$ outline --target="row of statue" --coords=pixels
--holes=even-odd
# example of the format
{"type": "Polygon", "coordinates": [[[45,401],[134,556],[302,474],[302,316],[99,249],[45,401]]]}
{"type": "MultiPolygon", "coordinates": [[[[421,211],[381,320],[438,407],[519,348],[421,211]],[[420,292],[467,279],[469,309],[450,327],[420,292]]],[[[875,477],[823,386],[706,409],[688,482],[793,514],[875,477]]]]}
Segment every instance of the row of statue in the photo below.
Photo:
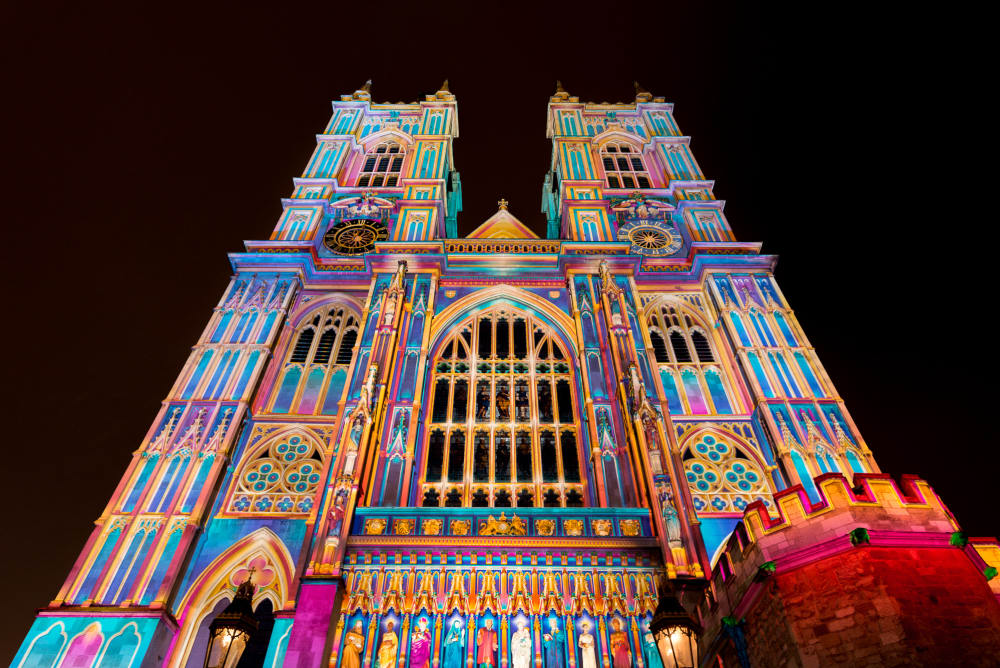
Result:
{"type": "MultiPolygon", "coordinates": [[[[548,628],[542,636],[540,652],[543,668],[568,668],[566,637],[557,618],[548,618],[548,628]]],[[[466,668],[467,644],[465,622],[455,618],[444,638],[439,664],[440,668],[466,668]]],[[[492,618],[487,617],[477,631],[474,640],[475,668],[497,668],[498,634],[492,618]]],[[[609,637],[608,654],[612,668],[634,668],[636,663],[630,641],[621,619],[616,617],[611,620],[612,630],[609,637]]],[[[523,618],[514,622],[516,629],[510,636],[510,668],[530,668],[535,654],[532,635],[527,623],[523,618]]],[[[411,635],[408,663],[409,668],[430,668],[432,653],[432,635],[426,617],[420,617],[411,635]]],[[[372,668],[407,668],[403,665],[397,666],[400,641],[393,621],[388,621],[373,659],[372,668]]],[[[346,634],[339,668],[362,668],[365,643],[363,623],[359,618],[346,634]]],[[[593,635],[591,623],[583,619],[580,623],[576,645],[579,651],[574,664],[579,668],[599,668],[599,644],[593,635]]],[[[645,668],[664,668],[654,638],[646,625],[641,648],[642,661],[645,668]]]]}

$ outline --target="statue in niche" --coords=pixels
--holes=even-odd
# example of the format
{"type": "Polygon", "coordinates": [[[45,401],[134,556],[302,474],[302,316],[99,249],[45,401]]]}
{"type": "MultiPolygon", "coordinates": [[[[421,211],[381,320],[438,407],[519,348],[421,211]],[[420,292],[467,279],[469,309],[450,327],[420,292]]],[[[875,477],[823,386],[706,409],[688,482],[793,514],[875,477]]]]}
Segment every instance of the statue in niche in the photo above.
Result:
{"type": "Polygon", "coordinates": [[[395,668],[399,642],[398,637],[394,630],[394,623],[389,621],[377,653],[376,668],[395,668]]]}
{"type": "Polygon", "coordinates": [[[602,284],[606,290],[614,285],[613,278],[611,274],[607,260],[602,259],[599,264],[599,274],[602,284]]]}
{"type": "Polygon", "coordinates": [[[339,534],[341,529],[346,505],[349,492],[349,487],[345,485],[338,485],[334,494],[333,506],[330,513],[331,521],[331,525],[330,534],[339,534]]]}
{"type": "Polygon", "coordinates": [[[549,618],[549,629],[543,636],[543,654],[544,668],[563,668],[563,659],[562,655],[563,639],[558,620],[554,618],[549,618]]]}
{"type": "Polygon", "coordinates": [[[342,658],[341,659],[341,668],[360,668],[361,663],[360,656],[365,642],[361,620],[357,620],[350,631],[346,634],[342,658]]]}
{"type": "Polygon", "coordinates": [[[345,459],[343,474],[348,476],[353,475],[363,430],[364,426],[364,417],[360,414],[355,417],[352,423],[345,459]]]}
{"type": "Polygon", "coordinates": [[[367,377],[359,392],[358,406],[361,406],[365,412],[370,412],[374,399],[374,394],[377,369],[377,365],[373,362],[368,368],[367,377]]]}
{"type": "Polygon", "coordinates": [[[678,513],[668,493],[663,500],[662,505],[662,516],[666,533],[667,542],[671,549],[675,548],[679,548],[683,546],[683,540],[681,532],[681,527],[678,513]]]}
{"type": "Polygon", "coordinates": [[[444,658],[442,668],[463,668],[465,661],[465,629],[462,621],[456,618],[444,641],[444,658]]]}
{"type": "Polygon", "coordinates": [[[383,307],[383,323],[386,327],[392,325],[396,308],[396,302],[389,292],[384,293],[382,301],[383,307]]]}
{"type": "Polygon", "coordinates": [[[431,636],[427,627],[428,621],[426,617],[422,617],[418,620],[417,627],[411,635],[411,644],[409,664],[410,668],[425,668],[429,665],[430,655],[431,636]]]}
{"type": "Polygon", "coordinates": [[[391,294],[402,290],[405,284],[405,276],[407,272],[407,261],[399,261],[397,264],[397,268],[392,280],[388,288],[388,292],[391,294]]]}
{"type": "Polygon", "coordinates": [[[496,668],[496,653],[498,646],[497,637],[497,633],[493,628],[493,619],[488,617],[484,622],[484,626],[478,629],[476,641],[477,646],[476,659],[476,668],[496,668]]]}
{"type": "Polygon", "coordinates": [[[664,668],[655,639],[647,624],[647,629],[643,636],[643,644],[642,651],[645,664],[645,668],[664,668]]]}
{"type": "Polygon", "coordinates": [[[616,617],[612,621],[612,626],[613,630],[610,636],[610,648],[612,653],[613,663],[613,668],[631,668],[632,662],[632,654],[627,635],[623,629],[622,620],[616,617]]]}
{"type": "Polygon", "coordinates": [[[582,632],[579,637],[578,644],[580,651],[580,668],[597,668],[595,641],[594,636],[589,632],[591,627],[590,622],[584,621],[580,624],[582,632]]]}
{"type": "Polygon", "coordinates": [[[517,629],[511,637],[511,653],[513,668],[528,668],[532,657],[532,644],[530,632],[525,621],[519,619],[516,623],[517,629]]]}

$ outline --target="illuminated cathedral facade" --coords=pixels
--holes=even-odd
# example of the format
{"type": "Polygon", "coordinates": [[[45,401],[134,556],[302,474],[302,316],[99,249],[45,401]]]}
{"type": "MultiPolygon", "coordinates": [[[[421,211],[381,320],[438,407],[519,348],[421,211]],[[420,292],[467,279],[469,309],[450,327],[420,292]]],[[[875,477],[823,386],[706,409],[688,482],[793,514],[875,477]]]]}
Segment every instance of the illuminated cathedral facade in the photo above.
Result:
{"type": "MultiPolygon", "coordinates": [[[[986,602],[996,604],[988,565],[1000,561],[995,543],[949,544],[959,527],[924,481],[884,476],[773,276],[776,259],[755,242],[738,242],[667,101],[638,87],[631,103],[584,103],[558,86],[548,105],[544,126],[553,150],[541,192],[545,239],[517,219],[506,201],[467,237],[456,235],[463,190],[452,147],[459,134],[457,101],[446,85],[418,103],[374,103],[368,85],[333,102],[333,113],[270,235],[229,256],[234,274],[59,592],[36,618],[14,661],[14,666],[205,666],[212,624],[243,584],[258,623],[237,665],[376,668],[664,668],[648,625],[663,591],[675,591],[701,627],[703,665],[743,665],[751,634],[731,597],[746,601],[754,581],[793,566],[766,541],[816,526],[834,510],[852,518],[837,525],[838,549],[858,545],[849,530],[861,525],[873,551],[892,533],[922,536],[928,549],[952,550],[979,571],[986,602]],[[862,514],[894,507],[906,516],[884,531],[862,514]],[[763,554],[744,588],[725,599],[754,549],[763,554]]],[[[838,556],[818,535],[809,565],[838,556]]]]}

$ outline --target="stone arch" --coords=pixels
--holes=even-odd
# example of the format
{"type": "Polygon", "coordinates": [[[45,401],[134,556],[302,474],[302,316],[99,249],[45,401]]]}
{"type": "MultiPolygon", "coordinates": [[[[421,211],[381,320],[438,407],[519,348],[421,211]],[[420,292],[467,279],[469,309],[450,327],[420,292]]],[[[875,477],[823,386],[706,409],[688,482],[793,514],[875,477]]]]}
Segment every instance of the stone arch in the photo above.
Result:
{"type": "Polygon", "coordinates": [[[270,529],[262,527],[238,541],[220,554],[198,575],[184,594],[177,607],[179,630],[165,664],[171,668],[180,668],[186,665],[193,640],[202,621],[221,601],[231,599],[235,588],[232,580],[244,566],[257,559],[264,559],[271,568],[271,579],[254,594],[253,604],[255,608],[265,598],[270,599],[275,611],[284,609],[292,597],[295,573],[295,565],[292,555],[281,539],[270,529]]]}
{"type": "Polygon", "coordinates": [[[64,621],[56,621],[46,629],[36,635],[28,646],[21,661],[17,664],[17,668],[50,668],[55,665],[56,661],[60,656],[68,641],[64,621]]]}
{"type": "Polygon", "coordinates": [[[549,301],[524,289],[509,285],[502,284],[474,292],[459,299],[434,316],[430,336],[432,343],[429,355],[433,357],[454,326],[477,309],[491,306],[498,302],[505,301],[515,308],[526,310],[539,316],[550,324],[566,348],[567,352],[574,360],[575,365],[578,351],[574,324],[568,313],[561,311],[549,301]]]}
{"type": "Polygon", "coordinates": [[[96,668],[102,668],[107,660],[108,668],[122,666],[130,668],[141,646],[142,638],[136,623],[132,621],[123,626],[118,632],[112,635],[102,649],[96,664],[96,668]],[[130,644],[134,644],[129,653],[130,644]],[[125,660],[127,654],[127,662],[125,660]]]}

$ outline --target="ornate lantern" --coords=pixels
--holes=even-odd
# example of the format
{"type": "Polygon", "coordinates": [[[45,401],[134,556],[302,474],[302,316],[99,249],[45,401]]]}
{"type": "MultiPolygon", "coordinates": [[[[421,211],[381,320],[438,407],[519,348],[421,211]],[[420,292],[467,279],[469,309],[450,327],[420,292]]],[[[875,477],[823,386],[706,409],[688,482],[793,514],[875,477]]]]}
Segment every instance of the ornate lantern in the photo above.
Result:
{"type": "Polygon", "coordinates": [[[660,587],[658,604],[649,625],[650,630],[654,637],[664,668],[694,668],[698,666],[698,636],[700,629],[695,621],[668,587],[660,587]]]}
{"type": "Polygon", "coordinates": [[[253,613],[252,600],[255,589],[251,581],[252,576],[240,585],[233,600],[211,623],[208,649],[204,668],[232,668],[237,665],[250,639],[259,626],[253,613]]]}

